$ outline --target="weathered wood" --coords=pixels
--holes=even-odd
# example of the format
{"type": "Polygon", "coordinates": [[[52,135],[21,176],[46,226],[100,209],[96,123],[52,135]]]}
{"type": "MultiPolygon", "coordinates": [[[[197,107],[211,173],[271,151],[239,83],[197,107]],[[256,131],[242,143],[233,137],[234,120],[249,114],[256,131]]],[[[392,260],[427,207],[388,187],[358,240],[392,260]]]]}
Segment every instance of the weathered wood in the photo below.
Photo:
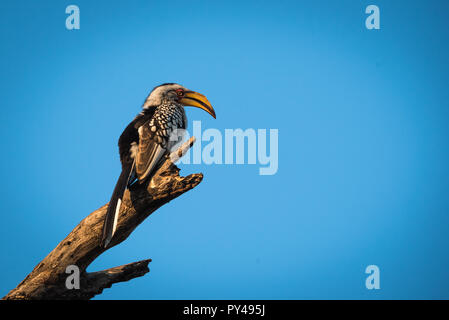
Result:
{"type": "Polygon", "coordinates": [[[108,248],[100,247],[104,217],[106,213],[107,204],[93,212],[80,222],[65,239],[58,244],[15,289],[12,290],[2,299],[89,299],[115,283],[129,280],[143,275],[149,271],[148,265],[151,260],[145,260],[97,272],[87,273],[86,269],[99,255],[125,240],[139,224],[158,208],[195,187],[202,181],[203,174],[193,174],[186,177],[179,176],[179,169],[173,163],[185,154],[195,141],[194,136],[170,156],[156,173],[151,181],[140,185],[136,183],[130,190],[126,190],[120,211],[116,232],[108,248]],[[70,265],[76,265],[80,271],[80,289],[67,289],[65,283],[67,277],[66,268],[70,265]]]}

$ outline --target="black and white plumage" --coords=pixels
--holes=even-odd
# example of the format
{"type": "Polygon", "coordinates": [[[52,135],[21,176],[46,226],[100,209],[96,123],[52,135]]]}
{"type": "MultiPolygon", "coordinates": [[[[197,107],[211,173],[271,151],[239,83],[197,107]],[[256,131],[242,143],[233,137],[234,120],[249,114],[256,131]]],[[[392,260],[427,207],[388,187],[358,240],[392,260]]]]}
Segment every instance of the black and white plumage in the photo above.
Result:
{"type": "Polygon", "coordinates": [[[141,183],[151,178],[170,153],[173,146],[178,143],[179,129],[186,129],[187,123],[184,106],[191,106],[198,107],[206,111],[215,118],[215,112],[206,97],[196,92],[187,89],[178,84],[172,83],[167,83],[154,88],[144,103],[142,112],[126,127],[119,139],[118,144],[122,170],[115,187],[108,206],[103,229],[102,246],[107,247],[111,240],[116,230],[117,221],[124,192],[133,183],[141,183]]]}

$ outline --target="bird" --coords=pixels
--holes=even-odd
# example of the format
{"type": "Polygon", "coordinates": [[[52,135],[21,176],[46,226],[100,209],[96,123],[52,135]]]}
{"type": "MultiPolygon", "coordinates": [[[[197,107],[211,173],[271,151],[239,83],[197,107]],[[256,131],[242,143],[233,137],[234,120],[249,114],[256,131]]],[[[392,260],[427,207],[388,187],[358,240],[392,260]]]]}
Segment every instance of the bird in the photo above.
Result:
{"type": "Polygon", "coordinates": [[[120,208],[125,190],[136,183],[141,184],[150,179],[169,155],[172,147],[179,142],[171,136],[178,130],[187,128],[187,120],[184,107],[189,106],[196,107],[204,110],[216,119],[215,110],[205,96],[197,92],[188,89],[176,83],[164,83],[154,88],[150,93],[142,106],[142,110],[124,130],[118,141],[119,153],[122,169],[110,199],[103,224],[103,232],[101,242],[102,247],[107,248],[115,234],[120,208]]]}

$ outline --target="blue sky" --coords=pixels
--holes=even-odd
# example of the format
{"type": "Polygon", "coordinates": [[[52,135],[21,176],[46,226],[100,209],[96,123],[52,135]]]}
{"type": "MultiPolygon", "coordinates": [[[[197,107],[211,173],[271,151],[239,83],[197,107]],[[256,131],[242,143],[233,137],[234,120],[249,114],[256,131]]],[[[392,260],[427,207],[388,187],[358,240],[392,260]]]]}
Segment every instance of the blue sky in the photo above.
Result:
{"type": "Polygon", "coordinates": [[[120,169],[117,146],[118,135],[140,110],[142,102],[153,87],[164,82],[177,82],[207,95],[217,113],[216,121],[200,110],[188,109],[189,124],[201,119],[203,128],[279,129],[279,170],[275,176],[259,176],[257,165],[181,165],[182,173],[204,172],[204,181],[196,188],[160,209],[135,230],[128,240],[99,257],[87,270],[94,271],[152,257],[149,275],[107,289],[98,299],[447,299],[449,295],[449,195],[448,142],[449,84],[447,1],[222,1],[128,1],[121,4],[108,1],[0,1],[0,93],[2,113],[1,201],[0,248],[0,297],[16,286],[85,216],[108,201],[120,169]],[[70,31],[65,28],[65,8],[72,3],[80,7],[82,28],[70,31]],[[371,4],[380,6],[381,30],[365,29],[365,7],[371,4]],[[364,269],[371,264],[379,265],[381,290],[366,290],[364,269]]]}

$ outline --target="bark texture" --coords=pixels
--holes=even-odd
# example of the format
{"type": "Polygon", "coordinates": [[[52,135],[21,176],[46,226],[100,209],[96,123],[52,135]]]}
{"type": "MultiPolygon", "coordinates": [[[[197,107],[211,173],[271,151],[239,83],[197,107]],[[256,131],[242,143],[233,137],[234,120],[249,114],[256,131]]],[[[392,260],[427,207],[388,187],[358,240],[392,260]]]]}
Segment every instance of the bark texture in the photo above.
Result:
{"type": "Polygon", "coordinates": [[[142,276],[149,271],[148,265],[151,259],[140,261],[101,271],[87,273],[86,269],[99,255],[125,240],[139,224],[158,208],[195,187],[202,181],[203,175],[199,173],[183,177],[179,175],[179,169],[174,164],[193,144],[196,139],[192,137],[167,159],[151,180],[141,185],[135,184],[130,190],[126,190],[120,211],[116,232],[108,248],[100,247],[104,217],[106,213],[107,204],[96,210],[89,215],[78,224],[67,237],[56,246],[15,289],[11,290],[3,299],[25,300],[40,299],[90,299],[115,283],[126,281],[142,276]],[[76,265],[80,271],[80,289],[67,289],[65,282],[68,276],[65,269],[70,265],[76,265]]]}

